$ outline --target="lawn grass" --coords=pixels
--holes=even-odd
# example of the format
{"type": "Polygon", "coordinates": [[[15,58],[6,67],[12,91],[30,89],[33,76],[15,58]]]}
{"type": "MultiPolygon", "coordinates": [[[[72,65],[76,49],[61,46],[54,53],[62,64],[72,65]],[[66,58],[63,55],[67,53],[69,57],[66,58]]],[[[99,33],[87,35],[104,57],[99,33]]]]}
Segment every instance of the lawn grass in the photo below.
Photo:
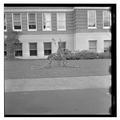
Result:
{"type": "Polygon", "coordinates": [[[61,67],[57,66],[57,64],[55,61],[51,66],[50,68],[48,65],[48,61],[46,60],[15,60],[9,61],[11,60],[5,60],[4,65],[5,79],[15,79],[32,78],[37,78],[60,77],[72,77],[89,76],[98,76],[107,75],[109,74],[108,70],[110,65],[111,65],[111,59],[96,59],[92,60],[68,60],[67,63],[67,67],[61,67]]]}

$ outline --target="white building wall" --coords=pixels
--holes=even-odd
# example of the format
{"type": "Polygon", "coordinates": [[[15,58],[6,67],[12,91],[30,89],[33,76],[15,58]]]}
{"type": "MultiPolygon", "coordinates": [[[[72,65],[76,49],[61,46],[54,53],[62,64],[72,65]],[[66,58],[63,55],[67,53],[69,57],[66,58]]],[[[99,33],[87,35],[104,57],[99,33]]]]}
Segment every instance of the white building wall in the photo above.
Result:
{"type": "Polygon", "coordinates": [[[97,40],[97,52],[104,52],[104,40],[111,40],[111,33],[109,32],[97,32],[99,33],[95,32],[97,33],[93,32],[95,33],[75,33],[74,38],[74,47],[75,49],[73,50],[78,51],[85,50],[89,50],[89,40],[97,40]]]}
{"type": "Polygon", "coordinates": [[[74,38],[73,34],[44,34],[40,35],[21,35],[19,38],[19,39],[23,45],[23,56],[18,58],[29,59],[36,59],[41,58],[45,58],[48,56],[44,56],[44,42],[51,42],[52,44],[52,53],[55,53],[57,51],[58,45],[58,43],[61,39],[61,41],[65,41],[66,43],[66,48],[72,51],[74,50],[74,38]],[[38,55],[36,56],[30,56],[29,49],[29,43],[31,42],[37,42],[37,51],[38,55]]]}

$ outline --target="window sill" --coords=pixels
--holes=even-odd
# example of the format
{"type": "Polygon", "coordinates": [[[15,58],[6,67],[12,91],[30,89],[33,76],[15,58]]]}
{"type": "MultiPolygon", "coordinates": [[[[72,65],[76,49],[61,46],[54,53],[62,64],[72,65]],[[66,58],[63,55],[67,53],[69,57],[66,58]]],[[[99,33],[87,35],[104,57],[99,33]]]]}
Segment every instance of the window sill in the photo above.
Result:
{"type": "Polygon", "coordinates": [[[88,27],[88,29],[97,29],[97,27],[88,27]]]}
{"type": "Polygon", "coordinates": [[[13,31],[20,32],[23,30],[21,29],[22,30],[17,30],[13,29],[13,31]]]}
{"type": "Polygon", "coordinates": [[[103,29],[110,29],[110,27],[103,27],[103,29]]]}
{"type": "Polygon", "coordinates": [[[37,31],[37,29],[28,29],[28,31],[37,31]]]}

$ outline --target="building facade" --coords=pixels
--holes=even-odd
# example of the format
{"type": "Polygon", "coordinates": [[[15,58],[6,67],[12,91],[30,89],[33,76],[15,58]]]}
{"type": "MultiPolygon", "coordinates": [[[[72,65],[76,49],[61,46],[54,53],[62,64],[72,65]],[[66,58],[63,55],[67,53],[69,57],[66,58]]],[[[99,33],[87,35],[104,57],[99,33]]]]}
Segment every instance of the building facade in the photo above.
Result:
{"type": "Polygon", "coordinates": [[[111,44],[111,34],[110,30],[111,26],[111,14],[109,9],[111,8],[107,7],[5,7],[4,10],[4,29],[5,39],[7,38],[6,34],[8,30],[18,31],[20,34],[18,40],[19,38],[20,43],[18,43],[17,47],[16,45],[15,56],[22,59],[39,59],[46,58],[49,54],[54,53],[56,52],[60,41],[63,48],[71,50],[72,52],[84,50],[89,50],[94,52],[98,52],[98,53],[106,51],[107,49],[111,44]]]}

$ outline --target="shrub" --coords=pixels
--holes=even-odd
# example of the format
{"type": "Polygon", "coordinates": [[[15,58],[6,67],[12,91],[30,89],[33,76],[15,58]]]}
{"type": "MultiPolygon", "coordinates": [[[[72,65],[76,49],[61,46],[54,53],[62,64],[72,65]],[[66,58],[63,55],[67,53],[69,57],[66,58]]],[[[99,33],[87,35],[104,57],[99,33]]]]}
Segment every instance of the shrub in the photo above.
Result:
{"type": "Polygon", "coordinates": [[[106,59],[111,58],[111,54],[108,52],[102,52],[104,53],[99,53],[98,55],[100,60],[101,59],[106,59]]]}
{"type": "Polygon", "coordinates": [[[84,50],[78,53],[76,53],[77,59],[96,59],[97,57],[97,53],[88,51],[86,50],[84,50]]]}
{"type": "MultiPolygon", "coordinates": [[[[99,53],[97,53],[85,50],[78,52],[80,51],[74,52],[74,53],[67,49],[64,51],[65,58],[68,60],[73,60],[88,59],[106,59],[111,58],[111,56],[109,52],[99,53]]],[[[52,54],[48,56],[48,59],[51,58],[55,60],[59,60],[62,58],[60,56],[55,53],[52,54]]]]}

